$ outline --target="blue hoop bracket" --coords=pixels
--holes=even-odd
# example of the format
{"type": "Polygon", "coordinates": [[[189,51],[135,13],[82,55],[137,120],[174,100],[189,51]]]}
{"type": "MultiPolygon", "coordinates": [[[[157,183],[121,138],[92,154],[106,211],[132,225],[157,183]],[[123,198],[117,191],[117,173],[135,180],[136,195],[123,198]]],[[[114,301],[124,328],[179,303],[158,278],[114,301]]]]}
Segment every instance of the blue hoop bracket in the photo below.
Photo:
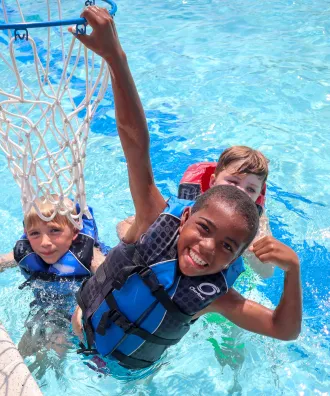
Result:
{"type": "MultiPolygon", "coordinates": [[[[76,25],[76,30],[77,34],[85,34],[87,22],[85,18],[78,18],[76,19],[60,20],[40,22],[16,23],[8,24],[0,24],[0,30],[14,29],[14,35],[15,39],[28,40],[28,29],[35,28],[48,27],[59,26],[72,25],[76,25]]],[[[101,0],[112,6],[108,13],[112,16],[114,16],[117,10],[117,4],[112,0],[101,0]]],[[[89,6],[95,4],[95,0],[85,0],[85,6],[89,6]]]]}
{"type": "Polygon", "coordinates": [[[20,40],[24,40],[28,41],[28,30],[25,28],[19,28],[21,29],[16,29],[14,30],[14,34],[15,40],[20,39],[20,40]]]}

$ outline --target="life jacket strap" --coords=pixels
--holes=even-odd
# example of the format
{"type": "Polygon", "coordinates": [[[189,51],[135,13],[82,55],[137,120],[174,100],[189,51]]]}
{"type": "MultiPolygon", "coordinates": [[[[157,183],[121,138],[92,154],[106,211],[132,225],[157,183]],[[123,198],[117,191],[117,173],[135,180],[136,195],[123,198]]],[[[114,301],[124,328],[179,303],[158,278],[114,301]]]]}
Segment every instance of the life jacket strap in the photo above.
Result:
{"type": "Polygon", "coordinates": [[[122,353],[117,350],[112,352],[112,355],[119,361],[121,365],[130,369],[141,369],[146,368],[152,365],[155,362],[152,362],[140,359],[133,358],[122,353]]]}
{"type": "Polygon", "coordinates": [[[76,294],[76,299],[77,303],[82,310],[84,314],[87,309],[87,308],[81,295],[83,289],[86,284],[87,280],[88,279],[84,279],[79,289],[76,294]]]}
{"type": "Polygon", "coordinates": [[[148,267],[139,272],[139,275],[143,281],[149,288],[151,292],[156,298],[163,306],[167,310],[169,314],[177,320],[184,323],[190,323],[192,316],[183,313],[179,308],[172,300],[168,294],[165,290],[163,285],[160,284],[156,275],[152,270],[148,267]]]}
{"type": "Polygon", "coordinates": [[[95,349],[87,347],[82,343],[84,342],[80,342],[79,345],[80,349],[77,350],[77,354],[83,354],[87,356],[92,355],[98,354],[98,351],[95,349]]]}
{"type": "Polygon", "coordinates": [[[29,278],[20,285],[18,287],[19,290],[21,290],[25,288],[26,286],[30,286],[31,284],[35,279],[35,277],[34,276],[30,276],[29,278]]]}
{"type": "Polygon", "coordinates": [[[94,342],[94,338],[93,329],[89,321],[85,322],[84,321],[83,327],[84,325],[84,331],[86,336],[87,346],[82,342],[78,343],[80,348],[76,351],[77,353],[78,354],[83,354],[88,356],[98,354],[98,352],[95,348],[91,348],[94,342]]]}
{"type": "Polygon", "coordinates": [[[262,215],[264,210],[262,206],[256,203],[257,211],[258,209],[259,217],[263,216],[262,215]]]}
{"type": "MultiPolygon", "coordinates": [[[[119,327],[124,331],[125,335],[136,335],[145,340],[154,344],[160,345],[164,345],[169,346],[174,345],[180,341],[180,339],[168,339],[159,337],[154,335],[143,329],[136,323],[131,322],[126,316],[121,313],[119,309],[115,299],[111,292],[109,293],[105,299],[108,305],[111,309],[103,313],[102,317],[96,330],[100,335],[105,336],[106,330],[109,326],[109,322],[115,324],[119,327]]],[[[139,321],[149,313],[148,309],[142,316],[139,321]]],[[[120,346],[117,343],[116,347],[120,346]]]]}
{"type": "MultiPolygon", "coordinates": [[[[86,355],[92,355],[97,353],[97,350],[92,348],[92,346],[94,342],[94,335],[92,326],[90,322],[90,318],[86,318],[86,319],[83,323],[85,333],[87,342],[87,348],[82,342],[78,345],[81,347],[77,351],[78,354],[82,353],[86,355]]],[[[85,304],[81,295],[81,293],[85,285],[86,285],[87,279],[85,279],[82,283],[81,287],[80,288],[76,294],[76,300],[79,306],[82,310],[83,314],[85,313],[87,308],[85,304]]]]}

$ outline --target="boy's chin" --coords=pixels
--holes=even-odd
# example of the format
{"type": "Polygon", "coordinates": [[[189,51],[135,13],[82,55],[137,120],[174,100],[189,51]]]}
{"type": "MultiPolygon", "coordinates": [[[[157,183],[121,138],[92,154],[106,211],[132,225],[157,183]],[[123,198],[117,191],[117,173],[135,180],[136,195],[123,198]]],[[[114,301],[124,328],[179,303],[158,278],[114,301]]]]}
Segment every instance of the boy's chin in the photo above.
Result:
{"type": "Polygon", "coordinates": [[[56,263],[57,261],[58,260],[54,261],[53,260],[51,261],[47,260],[47,262],[44,258],[43,261],[48,265],[52,265],[56,263]]]}
{"type": "Polygon", "coordinates": [[[53,258],[55,257],[47,257],[39,255],[46,264],[51,265],[55,264],[58,260],[58,258],[57,257],[53,258]]]}

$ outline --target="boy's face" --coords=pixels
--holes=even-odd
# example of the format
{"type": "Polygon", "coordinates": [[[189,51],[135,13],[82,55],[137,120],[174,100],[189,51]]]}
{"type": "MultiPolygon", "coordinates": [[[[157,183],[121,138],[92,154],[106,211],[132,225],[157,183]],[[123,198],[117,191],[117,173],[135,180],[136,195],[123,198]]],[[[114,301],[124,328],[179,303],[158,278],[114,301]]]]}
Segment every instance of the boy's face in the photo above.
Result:
{"type": "Polygon", "coordinates": [[[222,171],[216,176],[213,174],[210,180],[210,187],[218,185],[233,185],[245,192],[249,195],[251,199],[255,202],[259,196],[263,186],[263,177],[258,176],[254,174],[238,174],[237,171],[241,165],[243,161],[237,161],[237,162],[230,164],[226,169],[222,171]]]}
{"type": "Polygon", "coordinates": [[[78,236],[78,231],[67,225],[63,225],[53,222],[45,222],[40,220],[36,225],[25,231],[28,239],[34,252],[38,255],[48,264],[54,264],[66,253],[67,253],[73,241],[78,236]]]}
{"type": "Polygon", "coordinates": [[[190,209],[187,208],[181,218],[181,225],[179,231],[180,235],[178,241],[178,256],[179,266],[182,273],[187,276],[199,276],[217,273],[226,268],[240,255],[243,248],[248,241],[250,233],[240,215],[227,205],[220,204],[216,202],[211,201],[202,209],[190,216],[190,209]]]}

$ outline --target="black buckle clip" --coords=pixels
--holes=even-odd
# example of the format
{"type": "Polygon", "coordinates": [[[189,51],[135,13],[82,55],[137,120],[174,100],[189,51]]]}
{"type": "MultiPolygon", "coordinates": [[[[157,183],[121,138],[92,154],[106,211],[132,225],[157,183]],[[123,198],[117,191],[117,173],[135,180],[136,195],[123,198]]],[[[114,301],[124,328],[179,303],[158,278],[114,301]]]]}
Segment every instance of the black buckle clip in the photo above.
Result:
{"type": "Polygon", "coordinates": [[[82,343],[84,342],[80,342],[79,345],[80,349],[77,350],[77,354],[83,354],[87,356],[94,355],[98,353],[96,349],[90,348],[86,348],[86,346],[82,343]]]}
{"type": "Polygon", "coordinates": [[[155,295],[158,291],[162,289],[164,290],[164,286],[163,285],[159,283],[157,276],[155,274],[150,268],[146,267],[139,272],[139,274],[143,281],[149,288],[152,294],[155,295]]]}
{"type": "Polygon", "coordinates": [[[122,287],[123,286],[122,282],[121,282],[117,279],[116,278],[113,282],[112,287],[113,285],[113,288],[119,291],[122,287]]]}
{"type": "Polygon", "coordinates": [[[121,313],[114,309],[113,310],[103,313],[102,317],[100,321],[96,330],[100,335],[104,336],[105,334],[108,322],[109,321],[115,324],[121,328],[126,334],[134,334],[137,329],[137,328],[134,323],[132,323],[124,317],[121,313]]]}
{"type": "Polygon", "coordinates": [[[134,323],[128,323],[130,324],[126,327],[128,328],[123,329],[125,333],[126,334],[130,335],[134,334],[133,335],[137,332],[138,328],[134,323]]]}
{"type": "Polygon", "coordinates": [[[18,287],[19,290],[21,290],[28,286],[30,286],[33,280],[31,276],[30,278],[25,281],[19,286],[18,287]]]}
{"type": "Polygon", "coordinates": [[[108,318],[109,320],[121,328],[125,333],[126,334],[134,334],[137,329],[138,329],[135,325],[135,324],[131,322],[119,312],[116,310],[112,310],[109,315],[108,318]]]}
{"type": "Polygon", "coordinates": [[[152,270],[148,267],[146,267],[144,268],[137,273],[143,278],[146,278],[150,276],[152,272],[152,270]]]}
{"type": "Polygon", "coordinates": [[[111,309],[113,310],[108,311],[108,320],[110,320],[112,322],[117,324],[117,322],[120,318],[122,315],[115,309],[111,309]]]}

